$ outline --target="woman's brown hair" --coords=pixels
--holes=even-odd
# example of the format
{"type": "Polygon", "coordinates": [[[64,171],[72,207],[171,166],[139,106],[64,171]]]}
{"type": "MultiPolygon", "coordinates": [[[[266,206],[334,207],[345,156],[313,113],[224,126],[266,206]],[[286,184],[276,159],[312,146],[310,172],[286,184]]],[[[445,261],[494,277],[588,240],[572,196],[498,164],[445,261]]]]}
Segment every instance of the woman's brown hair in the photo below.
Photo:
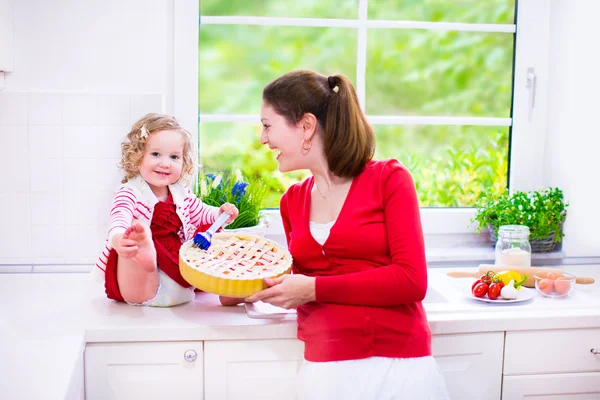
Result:
{"type": "Polygon", "coordinates": [[[290,125],[295,125],[308,113],[314,114],[323,133],[324,152],[330,169],[335,175],[342,177],[353,177],[362,171],[367,162],[372,159],[375,148],[375,136],[372,128],[368,123],[360,108],[354,87],[348,79],[341,75],[326,77],[311,71],[300,70],[288,73],[269,83],[263,90],[263,101],[274,109],[276,113],[283,116],[290,125]]]}
{"type": "Polygon", "coordinates": [[[180,132],[184,139],[184,145],[182,157],[182,171],[179,183],[192,175],[194,171],[194,166],[191,136],[189,132],[183,128],[175,118],[167,115],[150,113],[135,122],[127,136],[127,140],[121,144],[122,153],[121,160],[119,165],[126,174],[121,183],[125,183],[139,174],[139,167],[144,156],[145,147],[148,137],[153,133],[165,130],[172,130],[180,132]]]}

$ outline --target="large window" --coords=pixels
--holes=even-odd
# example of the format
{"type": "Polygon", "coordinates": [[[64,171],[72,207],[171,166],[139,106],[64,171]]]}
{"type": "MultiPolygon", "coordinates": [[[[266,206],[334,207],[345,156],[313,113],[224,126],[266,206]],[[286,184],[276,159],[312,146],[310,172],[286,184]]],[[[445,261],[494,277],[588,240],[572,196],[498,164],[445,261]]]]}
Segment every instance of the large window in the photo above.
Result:
{"type": "Polygon", "coordinates": [[[268,206],[277,207],[282,192],[292,183],[306,177],[306,171],[280,175],[272,153],[258,143],[261,126],[259,120],[262,88],[273,79],[294,69],[311,69],[327,75],[342,73],[350,78],[357,90],[361,104],[377,135],[376,158],[397,158],[412,171],[423,207],[470,207],[483,191],[503,191],[507,188],[512,124],[513,71],[515,40],[515,0],[227,0],[200,0],[198,101],[199,105],[199,155],[206,172],[222,171],[238,165],[246,175],[264,177],[272,191],[268,206]]]}

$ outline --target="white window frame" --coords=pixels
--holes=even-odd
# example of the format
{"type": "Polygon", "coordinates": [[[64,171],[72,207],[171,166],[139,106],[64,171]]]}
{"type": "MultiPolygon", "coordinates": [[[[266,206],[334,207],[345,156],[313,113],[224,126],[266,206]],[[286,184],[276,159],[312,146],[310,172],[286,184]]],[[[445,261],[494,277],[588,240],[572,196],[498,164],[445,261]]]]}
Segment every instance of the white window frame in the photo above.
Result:
{"type": "MultiPolygon", "coordinates": [[[[544,165],[543,161],[546,137],[546,102],[548,82],[548,53],[550,17],[550,0],[536,0],[518,1],[517,24],[483,24],[407,21],[366,20],[368,0],[359,0],[358,20],[267,17],[229,17],[207,16],[200,17],[200,24],[242,24],[284,26],[347,27],[358,29],[357,58],[357,78],[356,87],[361,107],[365,110],[365,91],[367,28],[448,30],[482,32],[516,32],[513,111],[512,118],[417,116],[405,116],[401,117],[366,115],[371,124],[426,125],[463,125],[512,126],[509,180],[511,191],[540,189],[544,181],[544,165]],[[534,68],[536,73],[535,104],[531,109],[530,91],[526,86],[527,68],[534,68]]],[[[189,128],[197,145],[198,137],[198,61],[199,7],[198,0],[174,0],[173,38],[174,42],[173,85],[173,113],[189,128]]],[[[447,237],[451,234],[462,238],[474,236],[476,226],[469,223],[475,212],[475,208],[421,208],[424,234],[428,237],[447,237]]],[[[259,122],[259,115],[218,114],[204,114],[199,117],[205,122],[259,122]]],[[[268,210],[272,221],[268,235],[282,235],[283,231],[278,210],[268,210]]]]}

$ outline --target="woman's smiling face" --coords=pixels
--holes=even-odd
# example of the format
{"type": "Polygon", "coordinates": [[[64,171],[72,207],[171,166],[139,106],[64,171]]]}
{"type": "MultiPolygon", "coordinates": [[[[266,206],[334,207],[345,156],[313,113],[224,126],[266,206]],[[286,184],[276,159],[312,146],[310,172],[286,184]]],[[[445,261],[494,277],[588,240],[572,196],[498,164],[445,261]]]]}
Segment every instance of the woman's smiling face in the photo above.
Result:
{"type": "Polygon", "coordinates": [[[269,105],[263,102],[261,109],[261,122],[263,126],[260,139],[260,143],[264,145],[268,145],[270,149],[278,153],[276,157],[281,172],[286,172],[308,168],[307,161],[305,156],[302,151],[303,130],[299,126],[290,125],[284,117],[276,113],[274,109],[269,105]]]}

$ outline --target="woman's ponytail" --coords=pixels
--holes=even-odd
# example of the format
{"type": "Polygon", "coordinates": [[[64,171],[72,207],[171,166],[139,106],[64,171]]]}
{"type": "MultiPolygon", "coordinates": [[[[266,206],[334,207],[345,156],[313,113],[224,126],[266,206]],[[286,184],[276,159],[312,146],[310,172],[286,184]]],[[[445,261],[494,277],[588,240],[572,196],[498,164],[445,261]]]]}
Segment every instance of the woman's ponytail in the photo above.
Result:
{"type": "Polygon", "coordinates": [[[330,91],[323,137],[324,151],[331,171],[335,174],[342,177],[352,177],[361,172],[367,162],[371,160],[374,154],[375,146],[374,133],[361,110],[355,90],[350,81],[341,75],[327,77],[327,84],[330,91]]]}

